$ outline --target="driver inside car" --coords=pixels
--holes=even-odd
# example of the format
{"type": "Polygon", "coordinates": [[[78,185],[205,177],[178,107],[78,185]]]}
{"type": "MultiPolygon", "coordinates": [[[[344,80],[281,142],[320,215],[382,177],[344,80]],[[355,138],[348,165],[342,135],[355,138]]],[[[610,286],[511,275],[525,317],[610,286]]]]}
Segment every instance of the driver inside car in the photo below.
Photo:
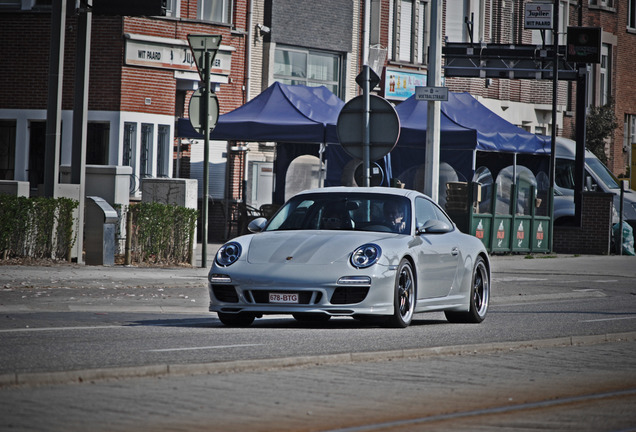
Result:
{"type": "Polygon", "coordinates": [[[393,232],[402,233],[406,231],[406,222],[404,219],[404,210],[402,206],[397,203],[391,201],[387,201],[384,206],[384,212],[385,222],[393,232]]]}

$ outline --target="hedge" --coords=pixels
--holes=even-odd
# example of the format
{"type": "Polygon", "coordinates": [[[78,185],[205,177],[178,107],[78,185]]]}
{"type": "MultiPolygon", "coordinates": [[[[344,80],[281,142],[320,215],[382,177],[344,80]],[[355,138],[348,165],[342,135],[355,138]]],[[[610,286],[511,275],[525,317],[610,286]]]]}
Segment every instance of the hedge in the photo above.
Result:
{"type": "Polygon", "coordinates": [[[70,253],[75,241],[73,226],[77,222],[73,215],[74,210],[78,207],[78,202],[68,198],[49,198],[41,197],[31,198],[8,195],[0,195],[0,254],[3,259],[19,257],[46,258],[62,260],[63,259],[70,260],[70,253]]]}

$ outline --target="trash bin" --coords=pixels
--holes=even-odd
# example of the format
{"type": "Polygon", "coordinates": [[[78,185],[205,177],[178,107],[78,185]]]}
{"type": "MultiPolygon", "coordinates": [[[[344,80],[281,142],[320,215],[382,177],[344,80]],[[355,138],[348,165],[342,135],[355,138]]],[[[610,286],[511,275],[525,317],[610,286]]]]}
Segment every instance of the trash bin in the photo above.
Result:
{"type": "Polygon", "coordinates": [[[99,265],[110,266],[114,265],[115,243],[115,230],[118,219],[118,214],[102,197],[88,196],[85,203],[85,239],[84,243],[85,255],[85,263],[88,265],[99,265]]]}

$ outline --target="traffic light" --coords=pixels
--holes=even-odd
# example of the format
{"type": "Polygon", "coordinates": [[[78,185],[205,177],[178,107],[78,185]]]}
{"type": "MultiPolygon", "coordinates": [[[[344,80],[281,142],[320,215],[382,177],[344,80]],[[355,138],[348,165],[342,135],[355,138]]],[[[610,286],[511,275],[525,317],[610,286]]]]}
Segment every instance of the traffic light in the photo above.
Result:
{"type": "Polygon", "coordinates": [[[93,0],[92,11],[93,15],[124,16],[166,16],[167,0],[93,0]]]}

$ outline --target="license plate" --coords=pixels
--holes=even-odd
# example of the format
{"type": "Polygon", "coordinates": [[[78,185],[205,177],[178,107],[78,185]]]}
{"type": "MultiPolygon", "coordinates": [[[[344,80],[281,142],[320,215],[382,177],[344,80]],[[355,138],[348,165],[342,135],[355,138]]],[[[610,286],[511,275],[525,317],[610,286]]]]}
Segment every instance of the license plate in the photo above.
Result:
{"type": "Polygon", "coordinates": [[[291,304],[298,303],[298,293],[269,293],[269,303],[289,303],[291,304]]]}

